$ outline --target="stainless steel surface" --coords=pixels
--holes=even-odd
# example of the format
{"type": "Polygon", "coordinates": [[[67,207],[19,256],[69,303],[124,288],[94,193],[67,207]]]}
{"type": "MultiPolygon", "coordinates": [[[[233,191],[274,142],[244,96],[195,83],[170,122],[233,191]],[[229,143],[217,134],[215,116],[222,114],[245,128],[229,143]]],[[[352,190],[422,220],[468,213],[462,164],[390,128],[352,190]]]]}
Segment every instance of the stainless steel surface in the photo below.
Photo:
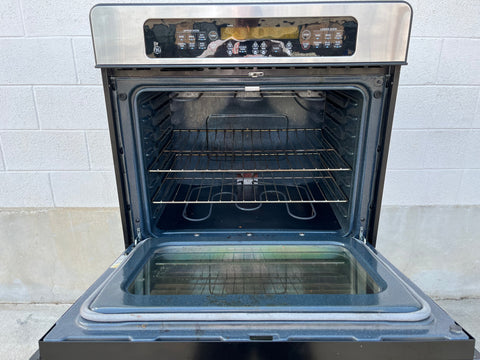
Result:
{"type": "Polygon", "coordinates": [[[321,3],[241,4],[211,4],[199,5],[195,4],[173,5],[98,5],[93,8],[90,15],[96,62],[99,67],[110,66],[203,65],[268,64],[324,64],[405,63],[407,52],[412,12],[410,6],[403,2],[319,2],[321,3]],[[147,19],[190,18],[208,18],[311,17],[317,16],[354,16],[358,22],[357,48],[353,56],[341,57],[296,57],[274,58],[211,58],[155,59],[147,57],[145,51],[143,25],[147,19]]]}

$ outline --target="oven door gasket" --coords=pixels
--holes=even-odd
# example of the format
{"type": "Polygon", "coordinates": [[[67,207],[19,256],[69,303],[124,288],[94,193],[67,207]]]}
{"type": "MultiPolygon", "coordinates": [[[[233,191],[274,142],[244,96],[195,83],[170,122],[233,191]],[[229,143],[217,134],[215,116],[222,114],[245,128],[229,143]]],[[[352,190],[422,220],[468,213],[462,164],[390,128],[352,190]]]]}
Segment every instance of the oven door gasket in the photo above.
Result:
{"type": "MultiPolygon", "coordinates": [[[[360,254],[354,249],[352,253],[356,260],[366,256],[372,257],[383,271],[392,275],[390,282],[398,282],[397,284],[387,283],[387,287],[393,287],[402,288],[421,306],[413,311],[403,312],[355,311],[355,305],[351,305],[353,311],[332,311],[330,307],[322,312],[320,307],[302,308],[302,311],[287,311],[277,310],[273,307],[258,308],[247,311],[243,308],[230,309],[227,307],[224,312],[213,309],[195,307],[182,309],[183,308],[160,308],[156,311],[141,310],[127,307],[120,309],[114,307],[110,310],[95,309],[94,302],[115,277],[123,278],[124,267],[136,252],[134,250],[124,260],[83,303],[80,310],[81,317],[87,321],[108,323],[129,322],[182,321],[288,321],[296,322],[305,321],[333,321],[376,322],[417,322],[427,319],[431,313],[430,305],[404,280],[396,274],[394,270],[366,244],[356,239],[351,239],[349,245],[343,244],[350,250],[354,248],[361,249],[364,254],[360,254]]],[[[156,239],[147,239],[146,241],[153,241],[156,239]]],[[[111,288],[105,291],[110,292],[111,288]]]]}

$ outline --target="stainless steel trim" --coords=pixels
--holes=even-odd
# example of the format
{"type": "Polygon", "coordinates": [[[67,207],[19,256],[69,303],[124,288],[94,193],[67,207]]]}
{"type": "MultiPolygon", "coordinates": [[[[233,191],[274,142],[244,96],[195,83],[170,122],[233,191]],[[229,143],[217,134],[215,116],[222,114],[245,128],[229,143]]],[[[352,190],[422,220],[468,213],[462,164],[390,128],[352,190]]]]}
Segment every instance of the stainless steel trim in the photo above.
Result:
{"type": "Polygon", "coordinates": [[[346,2],[288,3],[211,4],[153,5],[98,5],[92,8],[90,18],[97,67],[126,66],[167,66],[210,65],[285,64],[355,64],[378,63],[405,63],[406,61],[412,13],[411,7],[406,2],[346,2]],[[353,16],[358,22],[357,47],[353,56],[338,57],[232,58],[188,58],[176,59],[150,58],[146,56],[144,41],[143,25],[147,19],[192,18],[242,18],[275,17],[285,18],[294,17],[314,17],[317,16],[353,16]]]}

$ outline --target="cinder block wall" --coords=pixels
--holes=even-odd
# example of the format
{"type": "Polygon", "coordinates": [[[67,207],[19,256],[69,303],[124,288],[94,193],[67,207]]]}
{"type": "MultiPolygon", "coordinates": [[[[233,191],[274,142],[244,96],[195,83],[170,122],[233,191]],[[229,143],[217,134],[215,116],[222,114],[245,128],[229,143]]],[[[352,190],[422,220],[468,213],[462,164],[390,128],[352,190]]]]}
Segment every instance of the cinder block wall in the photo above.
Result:
{"type": "MultiPolygon", "coordinates": [[[[0,208],[16,208],[21,212],[25,208],[56,209],[70,207],[91,209],[117,206],[117,202],[106,117],[99,70],[95,69],[88,18],[89,10],[98,1],[90,0],[64,1],[2,0],[0,7],[0,208]]],[[[404,220],[404,229],[415,229],[411,215],[420,206],[435,206],[439,209],[452,205],[458,219],[463,219],[463,206],[480,206],[480,2],[476,0],[412,0],[414,19],[408,60],[410,64],[403,68],[393,132],[383,204],[404,220]],[[401,207],[409,207],[412,212],[395,212],[401,207]]],[[[395,258],[397,244],[387,240],[392,230],[398,235],[400,230],[390,226],[399,219],[395,217],[382,224],[380,246],[395,258]]],[[[422,240],[437,248],[451,245],[451,239],[442,238],[440,229],[428,229],[432,236],[422,240]]],[[[480,271],[478,260],[474,265],[460,257],[456,263],[459,278],[474,268],[480,271]]],[[[114,253],[95,255],[95,242],[91,239],[92,243],[91,261],[102,265],[113,258],[114,253]]],[[[421,272],[428,271],[429,277],[435,266],[442,267],[442,262],[433,261],[430,268],[420,268],[410,275],[426,279],[427,288],[431,283],[421,272]]],[[[6,293],[13,280],[23,282],[7,271],[0,278],[6,293]]],[[[21,233],[8,227],[9,234],[2,231],[1,242],[10,242],[21,233]]],[[[450,217],[441,222],[442,226],[453,228],[461,226],[450,217]]],[[[474,238],[454,239],[456,243],[469,243],[478,249],[474,238]]],[[[432,293],[442,296],[441,283],[430,288],[432,293]]],[[[31,292],[24,300],[35,301],[35,293],[31,292]]],[[[399,258],[398,262],[409,272],[408,266],[399,258]]],[[[13,240],[29,244],[25,237],[13,240]]],[[[41,301],[55,299],[45,294],[41,301]]],[[[432,211],[428,216],[439,216],[440,212],[432,211]]],[[[38,238],[36,247],[42,246],[42,237],[38,238]]],[[[13,209],[9,209],[7,219],[11,219],[13,209]]],[[[480,295],[480,281],[476,289],[480,295]]],[[[0,301],[5,299],[0,290],[0,301]]],[[[66,294],[72,289],[64,288],[66,294]]]]}

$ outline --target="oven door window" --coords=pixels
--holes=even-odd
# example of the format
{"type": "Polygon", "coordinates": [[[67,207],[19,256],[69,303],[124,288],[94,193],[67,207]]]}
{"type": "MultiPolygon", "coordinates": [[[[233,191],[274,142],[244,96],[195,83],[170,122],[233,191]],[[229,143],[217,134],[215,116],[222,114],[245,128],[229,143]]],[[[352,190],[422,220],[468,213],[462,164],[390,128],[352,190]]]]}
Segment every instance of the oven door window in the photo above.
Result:
{"type": "Polygon", "coordinates": [[[364,244],[352,239],[347,242],[327,242],[303,244],[278,244],[271,243],[243,244],[201,243],[182,245],[156,242],[156,238],[141,242],[125,264],[119,268],[105,284],[84,303],[83,317],[93,321],[178,320],[184,319],[199,320],[253,320],[287,320],[291,319],[306,320],[336,319],[353,321],[358,320],[413,321],[429,316],[429,311],[420,297],[364,244]]]}

